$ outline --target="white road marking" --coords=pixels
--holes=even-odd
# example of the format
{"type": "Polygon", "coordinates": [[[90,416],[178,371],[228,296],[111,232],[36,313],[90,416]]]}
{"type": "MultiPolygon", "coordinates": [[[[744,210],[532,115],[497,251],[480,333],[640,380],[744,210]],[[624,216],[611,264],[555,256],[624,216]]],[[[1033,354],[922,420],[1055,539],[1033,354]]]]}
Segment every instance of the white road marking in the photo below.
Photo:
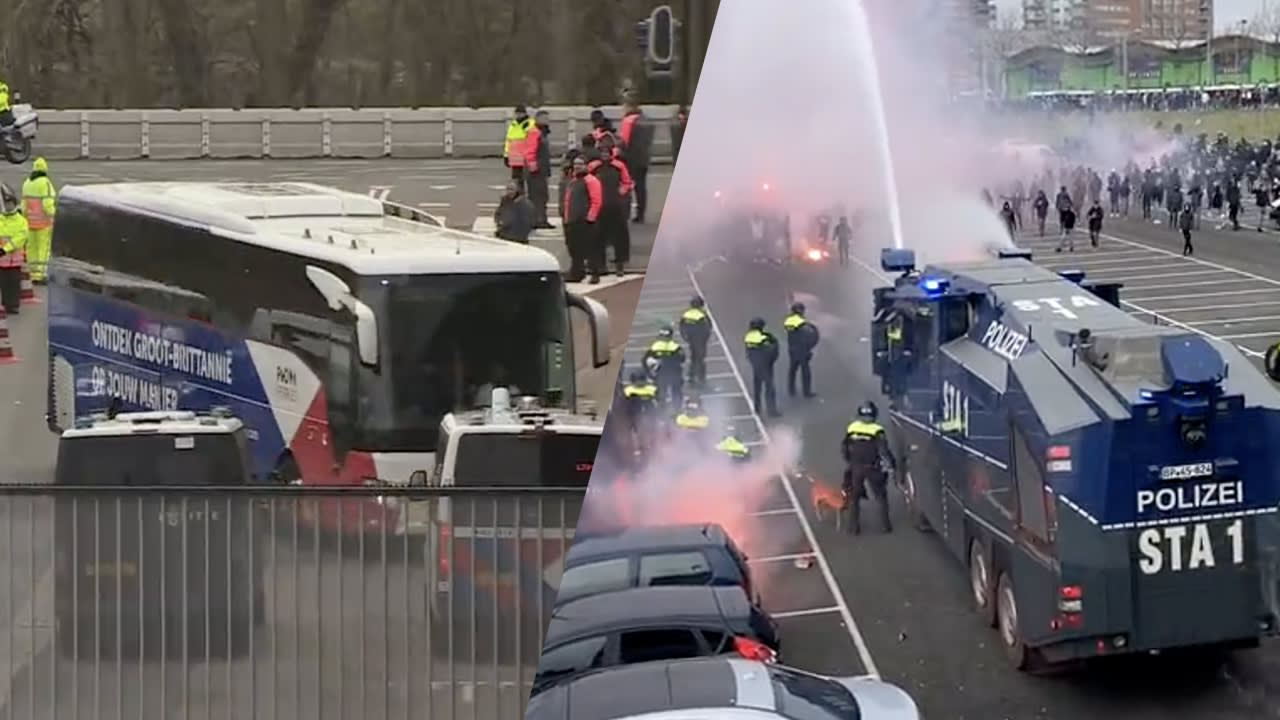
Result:
{"type": "MultiPolygon", "coordinates": [[[[879,678],[880,674],[869,648],[854,618],[844,595],[818,542],[811,524],[801,509],[802,505],[787,475],[786,468],[778,465],[778,477],[796,513],[809,546],[813,548],[815,560],[836,603],[831,612],[839,613],[868,675],[879,678]]],[[[739,396],[745,399],[750,397],[747,384],[732,356],[726,353],[729,365],[741,391],[739,396]]],[[[712,329],[722,348],[727,348],[728,344],[709,306],[707,312],[712,321],[712,329]]],[[[751,413],[753,421],[766,443],[770,440],[770,435],[763,421],[753,409],[751,413]]],[[[688,276],[697,294],[706,297],[694,274],[690,269],[688,276]]],[[[780,614],[773,614],[777,619],[780,614]]]]}
{"type": "Polygon", "coordinates": [[[758,558],[748,556],[748,564],[768,564],[782,562],[791,562],[798,559],[805,559],[814,557],[814,553],[809,552],[805,553],[798,553],[788,554],[758,558]]]}
{"type": "Polygon", "coordinates": [[[798,514],[794,508],[781,508],[779,509],[764,510],[751,513],[748,516],[755,517],[763,517],[789,515],[798,514]]]}
{"type": "MultiPolygon", "coordinates": [[[[845,613],[845,608],[840,605],[836,605],[826,607],[800,610],[769,613],[774,620],[783,619],[812,616],[826,614],[845,613]]],[[[872,671],[867,674],[877,678],[879,677],[878,671],[872,671]]]]}

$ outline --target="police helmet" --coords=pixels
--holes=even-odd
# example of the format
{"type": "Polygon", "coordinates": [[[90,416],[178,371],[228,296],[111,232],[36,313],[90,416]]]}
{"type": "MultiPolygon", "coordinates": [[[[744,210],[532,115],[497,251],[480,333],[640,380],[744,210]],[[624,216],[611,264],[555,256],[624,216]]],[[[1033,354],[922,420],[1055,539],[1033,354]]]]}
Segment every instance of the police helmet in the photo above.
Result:
{"type": "Polygon", "coordinates": [[[705,303],[704,299],[700,296],[694,295],[690,301],[690,306],[694,308],[700,308],[704,307],[705,303]]]}
{"type": "Polygon", "coordinates": [[[805,305],[800,302],[794,302],[790,307],[790,312],[794,314],[801,315],[805,314],[805,305]]]}
{"type": "Polygon", "coordinates": [[[36,157],[33,162],[32,171],[39,173],[48,173],[48,165],[47,160],[43,157],[36,157]]]}
{"type": "Polygon", "coordinates": [[[629,381],[632,383],[641,383],[647,380],[647,376],[645,372],[640,370],[633,370],[629,376],[629,381]]]}
{"type": "Polygon", "coordinates": [[[0,201],[4,214],[12,214],[16,212],[20,209],[20,202],[18,196],[6,182],[5,184],[0,184],[0,201]]]}
{"type": "Polygon", "coordinates": [[[668,338],[672,337],[673,333],[672,327],[668,324],[664,324],[659,328],[658,332],[658,336],[662,338],[668,338]]]}
{"type": "Polygon", "coordinates": [[[756,317],[750,320],[749,327],[752,330],[762,331],[765,327],[766,323],[764,319],[760,317],[756,317]]]}
{"type": "Polygon", "coordinates": [[[874,421],[878,418],[878,411],[877,407],[873,401],[867,401],[860,405],[857,412],[859,417],[867,420],[874,421]]]}

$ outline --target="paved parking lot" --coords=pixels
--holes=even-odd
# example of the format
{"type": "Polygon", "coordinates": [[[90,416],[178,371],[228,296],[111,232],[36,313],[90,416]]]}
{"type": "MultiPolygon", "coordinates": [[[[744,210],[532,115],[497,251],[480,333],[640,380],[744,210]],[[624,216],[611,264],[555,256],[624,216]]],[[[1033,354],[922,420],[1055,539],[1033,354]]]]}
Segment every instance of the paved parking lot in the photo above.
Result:
{"type": "Polygon", "coordinates": [[[1090,280],[1125,283],[1121,294],[1124,308],[1147,319],[1231,342],[1248,357],[1260,359],[1270,345],[1280,342],[1280,279],[1195,256],[1183,257],[1180,253],[1117,235],[1102,236],[1098,249],[1089,247],[1087,241],[1078,241],[1075,252],[1055,253],[1056,238],[1019,237],[1019,245],[1032,250],[1036,262],[1054,270],[1082,269],[1090,280]]]}
{"type": "MultiPolygon", "coordinates": [[[[814,529],[801,507],[808,490],[791,487],[790,481],[779,473],[776,485],[751,516],[752,530],[742,534],[741,542],[755,573],[763,579],[764,606],[780,624],[783,656],[812,671],[845,676],[875,672],[836,584],[825,556],[815,542],[814,529]]],[[[725,346],[737,332],[717,327],[708,349],[708,388],[701,395],[709,415],[733,426],[738,439],[759,454],[768,440],[768,429],[752,410],[738,365],[725,346]]],[[[694,295],[703,293],[692,276],[674,268],[647,275],[624,356],[628,368],[638,367],[647,346],[663,323],[675,323],[694,295]]],[[[708,298],[708,311],[715,323],[716,309],[708,298]]]]}

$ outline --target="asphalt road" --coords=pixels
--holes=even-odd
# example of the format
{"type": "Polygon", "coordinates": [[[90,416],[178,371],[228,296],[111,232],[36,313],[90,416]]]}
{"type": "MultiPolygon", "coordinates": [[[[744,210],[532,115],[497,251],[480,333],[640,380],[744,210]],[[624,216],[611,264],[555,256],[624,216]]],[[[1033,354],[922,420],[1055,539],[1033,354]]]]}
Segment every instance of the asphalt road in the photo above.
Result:
{"type": "MultiPolygon", "coordinates": [[[[1008,667],[996,636],[971,612],[965,570],[934,536],[916,531],[907,520],[898,492],[890,493],[895,532],[881,533],[870,506],[863,509],[864,534],[851,538],[820,522],[812,512],[802,483],[783,480],[793,485],[763,510],[789,519],[778,537],[792,538],[792,552],[818,552],[822,560],[808,570],[787,569],[799,598],[825,586],[828,593],[809,602],[812,612],[798,628],[783,620],[784,660],[828,674],[874,671],[911,691],[926,717],[1070,719],[1092,717],[1219,719],[1280,716],[1280,648],[1272,642],[1255,652],[1236,654],[1224,668],[1172,658],[1131,658],[1067,676],[1039,678],[1023,675],[1008,667]],[[818,547],[809,547],[795,525],[812,527],[818,547]]],[[[752,316],[764,316],[777,333],[789,303],[799,298],[825,334],[814,364],[818,400],[782,400],[783,417],[775,423],[798,430],[805,440],[801,460],[808,472],[835,483],[842,468],[837,443],[857,404],[868,398],[879,400],[879,383],[871,378],[868,339],[872,288],[886,282],[877,272],[879,243],[874,239],[854,251],[862,262],[846,267],[743,267],[712,260],[694,274],[737,367],[747,368],[740,338],[752,316]]],[[[1037,260],[1055,268],[1082,267],[1094,278],[1124,281],[1132,312],[1232,340],[1253,358],[1280,336],[1280,235],[1221,232],[1210,222],[1197,234],[1197,256],[1182,260],[1180,241],[1168,227],[1113,220],[1099,249],[1083,249],[1088,240],[1080,236],[1076,252],[1056,255],[1035,237],[1023,241],[1037,251],[1037,260]]],[[[666,310],[649,287],[680,285],[688,273],[680,267],[652,266],[638,313],[650,307],[666,310]]],[[[765,602],[779,608],[784,599],[775,596],[765,602]]],[[[732,390],[738,378],[722,377],[732,390]]]]}
{"type": "MultiPolygon", "coordinates": [[[[20,717],[101,717],[101,708],[122,709],[124,717],[246,717],[383,718],[412,716],[498,718],[519,717],[525,700],[524,669],[431,661],[423,622],[425,581],[420,559],[406,565],[369,563],[312,552],[305,538],[300,550],[265,540],[278,551],[268,566],[264,606],[267,621],[256,637],[254,659],[145,666],[126,663],[58,660],[51,647],[53,610],[51,502],[46,498],[0,496],[0,679],[0,712],[20,717]]],[[[459,161],[242,161],[67,162],[52,168],[57,183],[170,180],[239,181],[303,180],[376,194],[444,216],[450,226],[471,228],[504,182],[501,164],[459,161]]],[[[46,339],[43,305],[32,305],[8,321],[19,362],[0,366],[0,482],[34,484],[51,483],[57,442],[45,427],[46,339]]],[[[643,275],[631,275],[596,286],[577,285],[610,308],[614,362],[596,371],[582,365],[589,355],[577,326],[580,395],[607,409],[643,275]]],[[[646,263],[655,225],[633,226],[637,263],[646,263]]],[[[665,200],[666,179],[654,177],[655,209],[665,200]]],[[[16,187],[22,177],[10,170],[0,177],[16,187]]],[[[553,238],[542,245],[555,252],[564,245],[553,238]]]]}

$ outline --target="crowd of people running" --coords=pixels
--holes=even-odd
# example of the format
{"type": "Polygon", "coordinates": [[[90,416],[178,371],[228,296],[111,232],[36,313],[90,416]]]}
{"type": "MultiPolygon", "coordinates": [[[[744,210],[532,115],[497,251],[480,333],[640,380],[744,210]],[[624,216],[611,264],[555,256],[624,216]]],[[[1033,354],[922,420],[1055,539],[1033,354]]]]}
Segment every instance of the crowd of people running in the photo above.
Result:
{"type": "Polygon", "coordinates": [[[1133,158],[1121,166],[1104,171],[1085,163],[1071,163],[1048,169],[1027,180],[1017,179],[993,191],[984,189],[984,199],[999,212],[1012,237],[1021,230],[1046,235],[1049,216],[1056,213],[1059,241],[1056,251],[1075,251],[1076,224],[1082,217],[1092,246],[1097,246],[1105,218],[1139,218],[1180,231],[1184,240],[1183,254],[1193,255],[1192,234],[1206,217],[1231,230],[1241,230],[1250,205],[1256,209],[1256,222],[1248,223],[1259,232],[1269,219],[1280,228],[1280,144],[1270,141],[1231,140],[1222,134],[1212,138],[1203,134],[1191,139],[1176,141],[1168,151],[1147,160],[1146,167],[1133,158]]]}

